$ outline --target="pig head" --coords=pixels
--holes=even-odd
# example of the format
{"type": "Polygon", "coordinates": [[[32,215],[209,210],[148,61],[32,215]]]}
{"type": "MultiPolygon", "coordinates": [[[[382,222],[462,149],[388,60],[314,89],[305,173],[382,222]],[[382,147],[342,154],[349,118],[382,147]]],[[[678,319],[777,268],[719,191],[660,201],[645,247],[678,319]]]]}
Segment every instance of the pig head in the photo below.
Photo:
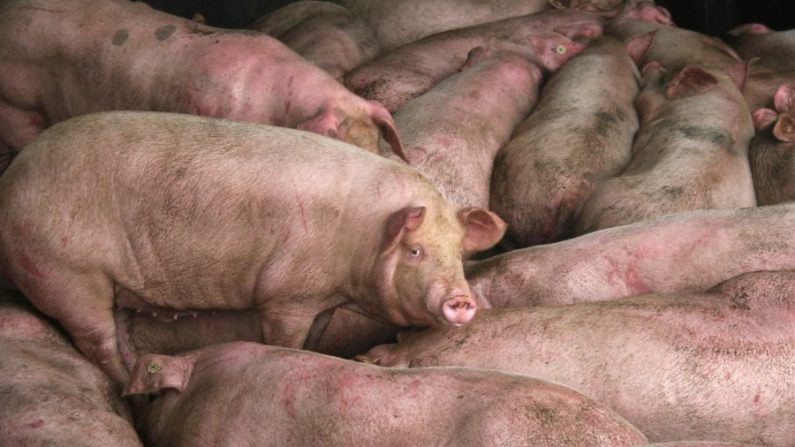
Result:
{"type": "Polygon", "coordinates": [[[316,133],[344,141],[378,154],[379,150],[379,133],[390,146],[393,152],[406,162],[407,160],[394,121],[391,115],[382,104],[376,101],[362,100],[364,104],[362,108],[358,103],[355,110],[345,110],[338,105],[324,107],[315,115],[297,124],[296,128],[316,133]]]}
{"type": "Polygon", "coordinates": [[[478,307],[490,307],[487,302],[473,296],[464,276],[462,261],[462,256],[490,248],[501,239],[507,226],[495,213],[479,208],[463,208],[453,214],[446,206],[437,212],[431,207],[405,207],[388,217],[380,253],[373,267],[372,279],[379,302],[359,303],[368,311],[381,316],[398,325],[462,325],[468,323],[474,316],[478,307]]]}

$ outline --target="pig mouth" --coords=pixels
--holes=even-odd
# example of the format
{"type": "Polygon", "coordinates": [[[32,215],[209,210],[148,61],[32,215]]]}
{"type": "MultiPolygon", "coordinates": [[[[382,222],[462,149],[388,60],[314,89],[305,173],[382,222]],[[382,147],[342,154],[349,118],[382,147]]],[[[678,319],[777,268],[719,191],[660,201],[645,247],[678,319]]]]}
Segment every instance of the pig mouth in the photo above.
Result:
{"type": "Polygon", "coordinates": [[[470,322],[475,315],[477,308],[477,304],[470,296],[464,295],[460,295],[447,299],[442,305],[442,315],[444,316],[445,322],[453,326],[461,326],[470,322]]]}

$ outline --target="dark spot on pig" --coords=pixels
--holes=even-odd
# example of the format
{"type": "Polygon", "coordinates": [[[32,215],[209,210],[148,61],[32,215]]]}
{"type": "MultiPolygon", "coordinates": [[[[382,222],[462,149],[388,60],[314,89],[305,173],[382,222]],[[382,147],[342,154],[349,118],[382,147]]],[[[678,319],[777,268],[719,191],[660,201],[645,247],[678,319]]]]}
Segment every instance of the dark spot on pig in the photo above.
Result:
{"type": "Polygon", "coordinates": [[[733,149],[734,141],[731,135],[723,129],[717,128],[705,128],[690,126],[677,127],[678,132],[685,137],[694,140],[704,141],[716,146],[722,147],[731,153],[735,152],[733,149]]]}
{"type": "Polygon", "coordinates": [[[666,196],[672,199],[677,199],[682,196],[685,192],[684,188],[680,186],[672,186],[666,185],[661,188],[661,192],[666,196]]]}
{"type": "Polygon", "coordinates": [[[750,310],[751,308],[748,304],[748,297],[747,293],[743,292],[737,296],[733,296],[731,299],[732,304],[731,304],[730,308],[736,310],[750,310]]]}
{"type": "Polygon", "coordinates": [[[169,38],[176,30],[176,26],[172,25],[167,25],[157,29],[155,32],[156,40],[163,41],[169,38]]]}
{"type": "Polygon", "coordinates": [[[28,425],[30,428],[34,428],[34,429],[42,427],[45,423],[44,420],[40,418],[33,422],[28,425]]]}
{"type": "Polygon", "coordinates": [[[602,110],[596,113],[596,126],[594,130],[599,136],[607,137],[610,131],[615,128],[619,121],[624,119],[620,116],[618,116],[621,112],[615,113],[610,113],[604,110],[602,110]]]}
{"type": "Polygon", "coordinates": [[[119,29],[113,36],[112,41],[113,45],[118,46],[120,46],[124,44],[127,40],[129,36],[129,31],[125,29],[119,29]]]}
{"type": "Polygon", "coordinates": [[[758,404],[761,398],[759,393],[757,393],[754,397],[753,402],[756,404],[758,404]]]}

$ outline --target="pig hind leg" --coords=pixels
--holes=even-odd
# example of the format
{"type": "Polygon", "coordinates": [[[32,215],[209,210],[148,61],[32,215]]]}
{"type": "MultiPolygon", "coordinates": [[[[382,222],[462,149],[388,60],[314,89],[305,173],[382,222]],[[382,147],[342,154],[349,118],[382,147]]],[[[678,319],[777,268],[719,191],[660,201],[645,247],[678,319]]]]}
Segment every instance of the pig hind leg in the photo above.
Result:
{"type": "Polygon", "coordinates": [[[119,385],[125,384],[129,377],[129,373],[123,363],[118,346],[116,330],[113,313],[113,283],[105,276],[100,274],[88,275],[63,275],[53,276],[31,288],[23,287],[23,291],[30,301],[46,314],[57,320],[71,337],[75,345],[85,356],[106,373],[119,385]]]}

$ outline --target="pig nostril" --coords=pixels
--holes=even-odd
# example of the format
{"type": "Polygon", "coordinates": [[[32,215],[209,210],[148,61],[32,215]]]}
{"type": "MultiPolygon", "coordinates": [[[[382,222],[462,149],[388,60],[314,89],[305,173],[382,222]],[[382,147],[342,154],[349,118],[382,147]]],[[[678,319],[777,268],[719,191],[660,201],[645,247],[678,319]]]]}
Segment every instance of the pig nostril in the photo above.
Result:
{"type": "Polygon", "coordinates": [[[444,303],[443,312],[445,319],[451,324],[458,326],[468,323],[474,316],[477,310],[477,306],[475,302],[468,297],[459,297],[448,300],[444,303]]]}

